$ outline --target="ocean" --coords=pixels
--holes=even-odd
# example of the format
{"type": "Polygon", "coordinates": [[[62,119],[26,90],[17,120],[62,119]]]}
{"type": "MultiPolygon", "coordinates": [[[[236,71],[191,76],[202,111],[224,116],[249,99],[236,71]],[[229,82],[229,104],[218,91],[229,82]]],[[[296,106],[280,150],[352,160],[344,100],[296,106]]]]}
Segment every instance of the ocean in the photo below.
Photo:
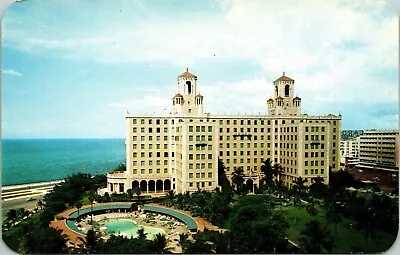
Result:
{"type": "Polygon", "coordinates": [[[93,175],[107,173],[111,171],[120,164],[125,162],[125,139],[2,139],[1,166],[2,186],[40,182],[58,180],[62,179],[71,174],[79,172],[89,173],[93,175]]]}

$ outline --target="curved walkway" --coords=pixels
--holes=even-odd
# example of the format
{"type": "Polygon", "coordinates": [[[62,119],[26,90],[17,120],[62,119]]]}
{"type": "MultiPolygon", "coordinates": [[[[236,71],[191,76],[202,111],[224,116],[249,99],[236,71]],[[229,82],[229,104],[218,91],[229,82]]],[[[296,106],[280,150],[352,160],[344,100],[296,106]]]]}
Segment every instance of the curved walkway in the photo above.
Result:
{"type": "MultiPolygon", "coordinates": [[[[85,235],[76,228],[75,224],[71,225],[71,221],[74,221],[79,215],[85,215],[90,212],[90,205],[87,205],[80,208],[78,216],[78,210],[75,208],[70,208],[56,215],[56,220],[50,222],[50,227],[61,230],[62,234],[66,234],[72,247],[83,243],[81,239],[85,240],[85,235]]],[[[186,223],[189,228],[193,231],[198,231],[202,232],[205,228],[222,232],[226,231],[215,226],[214,226],[206,220],[200,217],[193,217],[189,212],[159,205],[157,204],[148,204],[143,206],[142,210],[147,211],[154,212],[168,215],[178,219],[186,223]]],[[[111,202],[109,203],[97,203],[93,204],[93,211],[119,209],[129,209],[132,203],[133,202],[111,202]]]]}

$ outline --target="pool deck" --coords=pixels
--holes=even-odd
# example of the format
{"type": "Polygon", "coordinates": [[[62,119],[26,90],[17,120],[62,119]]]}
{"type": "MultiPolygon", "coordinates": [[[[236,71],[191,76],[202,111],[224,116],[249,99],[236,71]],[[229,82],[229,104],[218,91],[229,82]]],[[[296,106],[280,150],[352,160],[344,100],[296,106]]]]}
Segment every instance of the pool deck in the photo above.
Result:
{"type": "MultiPolygon", "coordinates": [[[[80,239],[86,240],[85,236],[69,229],[66,225],[64,220],[58,220],[56,219],[50,222],[50,227],[61,230],[62,234],[66,234],[69,240],[71,246],[75,246],[83,243],[80,239]]],[[[205,228],[212,230],[221,232],[225,232],[225,229],[221,229],[213,225],[205,219],[200,217],[193,217],[190,212],[184,211],[169,207],[162,206],[158,204],[151,203],[146,205],[154,207],[164,208],[166,209],[173,210],[186,215],[194,219],[197,224],[197,232],[203,232],[205,228]]],[[[75,208],[70,208],[56,215],[57,218],[61,217],[67,219],[68,219],[70,214],[79,211],[75,208]]],[[[111,202],[107,203],[94,203],[92,207],[108,205],[128,204],[132,204],[132,202],[111,202]]],[[[90,205],[82,206],[80,210],[90,208],[90,205]]]]}

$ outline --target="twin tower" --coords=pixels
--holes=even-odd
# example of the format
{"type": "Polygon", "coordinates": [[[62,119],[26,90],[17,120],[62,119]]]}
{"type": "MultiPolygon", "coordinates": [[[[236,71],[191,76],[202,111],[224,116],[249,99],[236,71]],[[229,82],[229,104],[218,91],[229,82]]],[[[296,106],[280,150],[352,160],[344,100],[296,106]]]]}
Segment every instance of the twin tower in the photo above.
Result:
{"type": "MultiPolygon", "coordinates": [[[[178,93],[172,98],[173,104],[172,114],[181,115],[190,115],[199,116],[203,115],[203,96],[197,91],[197,76],[189,72],[188,67],[185,72],[178,76],[178,93]]],[[[294,97],[294,80],[286,76],[284,71],[283,75],[273,82],[274,88],[274,95],[275,99],[270,98],[267,102],[268,108],[268,116],[300,116],[301,112],[301,98],[297,97],[294,97]]]]}

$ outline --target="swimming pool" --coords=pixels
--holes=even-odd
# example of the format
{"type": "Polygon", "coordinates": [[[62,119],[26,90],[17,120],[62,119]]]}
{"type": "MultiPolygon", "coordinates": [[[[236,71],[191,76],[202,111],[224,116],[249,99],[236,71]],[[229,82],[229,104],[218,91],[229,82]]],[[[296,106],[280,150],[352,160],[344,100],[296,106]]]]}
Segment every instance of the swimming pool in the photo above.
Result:
{"type": "Polygon", "coordinates": [[[138,236],[137,231],[141,228],[143,228],[145,233],[147,234],[147,239],[153,239],[156,234],[160,233],[165,235],[165,231],[161,229],[157,228],[137,225],[135,221],[127,219],[114,219],[105,222],[101,224],[101,227],[106,227],[106,232],[110,234],[119,235],[136,238],[138,236]]]}

